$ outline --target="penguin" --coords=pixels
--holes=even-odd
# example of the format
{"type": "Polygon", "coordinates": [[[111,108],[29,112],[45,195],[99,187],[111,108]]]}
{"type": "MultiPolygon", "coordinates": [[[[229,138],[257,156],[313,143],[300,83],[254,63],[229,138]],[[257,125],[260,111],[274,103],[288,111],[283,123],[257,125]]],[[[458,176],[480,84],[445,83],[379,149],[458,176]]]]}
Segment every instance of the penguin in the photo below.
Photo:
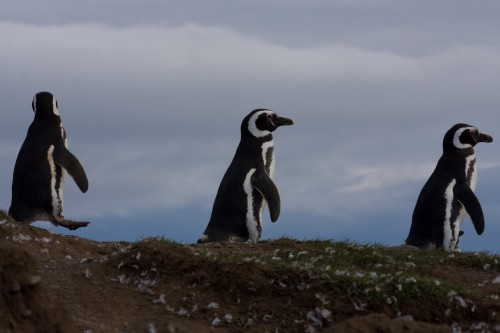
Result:
{"type": "Polygon", "coordinates": [[[35,114],[34,119],[28,130],[27,135],[18,154],[13,173],[11,205],[8,212],[10,216],[19,222],[28,223],[41,220],[48,221],[57,226],[61,226],[73,230],[86,226],[90,222],[79,222],[65,219],[63,215],[63,188],[67,172],[73,178],[80,190],[84,193],[88,190],[88,180],[84,170],[78,159],[67,149],[67,140],[66,133],[62,124],[58,108],[58,102],[50,92],[39,92],[33,97],[32,108],[35,114]]]}
{"type": "Polygon", "coordinates": [[[229,241],[250,241],[255,242],[260,239],[262,227],[262,214],[266,201],[269,207],[271,221],[275,222],[278,218],[280,213],[280,198],[278,190],[273,180],[275,172],[275,164],[274,145],[272,132],[281,126],[294,124],[291,119],[280,117],[276,112],[266,109],[255,109],[244,118],[241,124],[241,139],[233,159],[224,176],[219,186],[208,225],[197,243],[229,241]]]}
{"type": "Polygon", "coordinates": [[[477,181],[477,170],[475,165],[476,159],[473,147],[480,142],[492,142],[493,138],[486,134],[480,133],[477,128],[466,124],[461,123],[453,126],[446,133],[443,140],[443,153],[439,160],[435,169],[419,194],[413,213],[410,231],[404,245],[414,246],[420,248],[444,249],[446,251],[459,251],[458,242],[463,233],[460,228],[467,214],[469,215],[478,235],[483,233],[485,226],[483,212],[479,201],[474,193],[477,181]]]}

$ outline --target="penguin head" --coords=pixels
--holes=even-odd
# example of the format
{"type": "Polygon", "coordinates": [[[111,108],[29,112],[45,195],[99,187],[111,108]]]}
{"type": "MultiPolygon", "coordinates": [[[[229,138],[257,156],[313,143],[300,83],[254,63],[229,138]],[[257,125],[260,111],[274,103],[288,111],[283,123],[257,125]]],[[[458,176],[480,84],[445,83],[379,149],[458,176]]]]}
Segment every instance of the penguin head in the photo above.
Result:
{"type": "Polygon", "coordinates": [[[445,151],[449,150],[453,150],[460,149],[458,150],[468,149],[474,147],[477,143],[482,142],[492,142],[493,138],[486,134],[480,133],[476,127],[461,123],[455,125],[451,128],[448,131],[445,135],[443,142],[443,147],[445,151]]]}
{"type": "Polygon", "coordinates": [[[265,109],[255,109],[246,116],[243,121],[241,127],[242,134],[248,133],[253,136],[257,138],[261,138],[269,135],[279,127],[286,125],[293,125],[293,121],[290,119],[282,117],[279,117],[277,113],[271,110],[265,109]]]}
{"type": "Polygon", "coordinates": [[[44,118],[50,116],[55,116],[59,117],[60,115],[58,109],[58,102],[52,94],[48,92],[38,92],[34,97],[32,103],[32,108],[35,113],[35,118],[44,118]]]}

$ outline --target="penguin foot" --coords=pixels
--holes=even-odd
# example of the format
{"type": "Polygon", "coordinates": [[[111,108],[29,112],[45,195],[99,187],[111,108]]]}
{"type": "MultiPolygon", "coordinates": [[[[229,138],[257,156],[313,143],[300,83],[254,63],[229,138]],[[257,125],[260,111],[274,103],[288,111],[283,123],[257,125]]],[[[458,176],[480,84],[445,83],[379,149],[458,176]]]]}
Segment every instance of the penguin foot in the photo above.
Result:
{"type": "Polygon", "coordinates": [[[56,222],[58,226],[61,226],[66,228],[70,230],[75,230],[81,227],[85,227],[91,222],[82,222],[65,219],[64,220],[56,222]]]}

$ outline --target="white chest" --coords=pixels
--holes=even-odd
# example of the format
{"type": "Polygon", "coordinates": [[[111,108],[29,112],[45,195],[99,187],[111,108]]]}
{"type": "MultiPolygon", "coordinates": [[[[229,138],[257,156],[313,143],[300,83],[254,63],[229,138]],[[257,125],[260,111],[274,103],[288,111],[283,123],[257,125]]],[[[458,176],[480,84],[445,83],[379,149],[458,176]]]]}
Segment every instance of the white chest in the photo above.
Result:
{"type": "Polygon", "coordinates": [[[268,141],[263,143],[261,147],[262,151],[262,157],[265,169],[268,173],[271,179],[274,179],[275,169],[275,165],[274,146],[274,142],[272,141],[268,141]]]}
{"type": "Polygon", "coordinates": [[[477,182],[477,169],[475,165],[475,163],[476,159],[474,154],[472,155],[471,155],[466,158],[465,171],[465,175],[467,179],[470,179],[470,182],[469,187],[473,190],[471,191],[475,191],[477,182]]]}

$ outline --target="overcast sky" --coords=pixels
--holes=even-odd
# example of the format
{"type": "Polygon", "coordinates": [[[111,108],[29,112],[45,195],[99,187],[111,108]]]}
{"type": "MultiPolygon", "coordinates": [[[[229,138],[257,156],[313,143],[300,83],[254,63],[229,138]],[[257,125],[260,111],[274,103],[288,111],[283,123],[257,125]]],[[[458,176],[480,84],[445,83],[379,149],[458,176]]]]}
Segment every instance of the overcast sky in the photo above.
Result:
{"type": "MultiPolygon", "coordinates": [[[[34,94],[45,89],[56,96],[71,148],[86,170],[90,185],[89,192],[82,194],[70,178],[65,185],[65,217],[92,221],[88,228],[69,233],[100,240],[136,240],[146,236],[161,236],[183,242],[194,243],[206,227],[217,188],[239,142],[240,121],[254,108],[268,108],[294,120],[295,124],[275,131],[276,181],[282,200],[282,215],[273,225],[266,209],[262,238],[332,239],[398,245],[406,239],[416,198],[441,154],[443,134],[455,123],[465,122],[494,137],[495,142],[476,146],[479,175],[477,194],[486,217],[486,233],[477,236],[468,218],[464,223],[465,234],[460,243],[462,250],[500,252],[500,34],[500,1],[421,0],[415,1],[377,0],[264,0],[165,1],[161,0],[15,1],[0,0],[0,110],[0,208],[9,209],[13,164],[33,117],[31,102],[34,94]]],[[[55,232],[66,232],[43,223],[55,232]]]]}

